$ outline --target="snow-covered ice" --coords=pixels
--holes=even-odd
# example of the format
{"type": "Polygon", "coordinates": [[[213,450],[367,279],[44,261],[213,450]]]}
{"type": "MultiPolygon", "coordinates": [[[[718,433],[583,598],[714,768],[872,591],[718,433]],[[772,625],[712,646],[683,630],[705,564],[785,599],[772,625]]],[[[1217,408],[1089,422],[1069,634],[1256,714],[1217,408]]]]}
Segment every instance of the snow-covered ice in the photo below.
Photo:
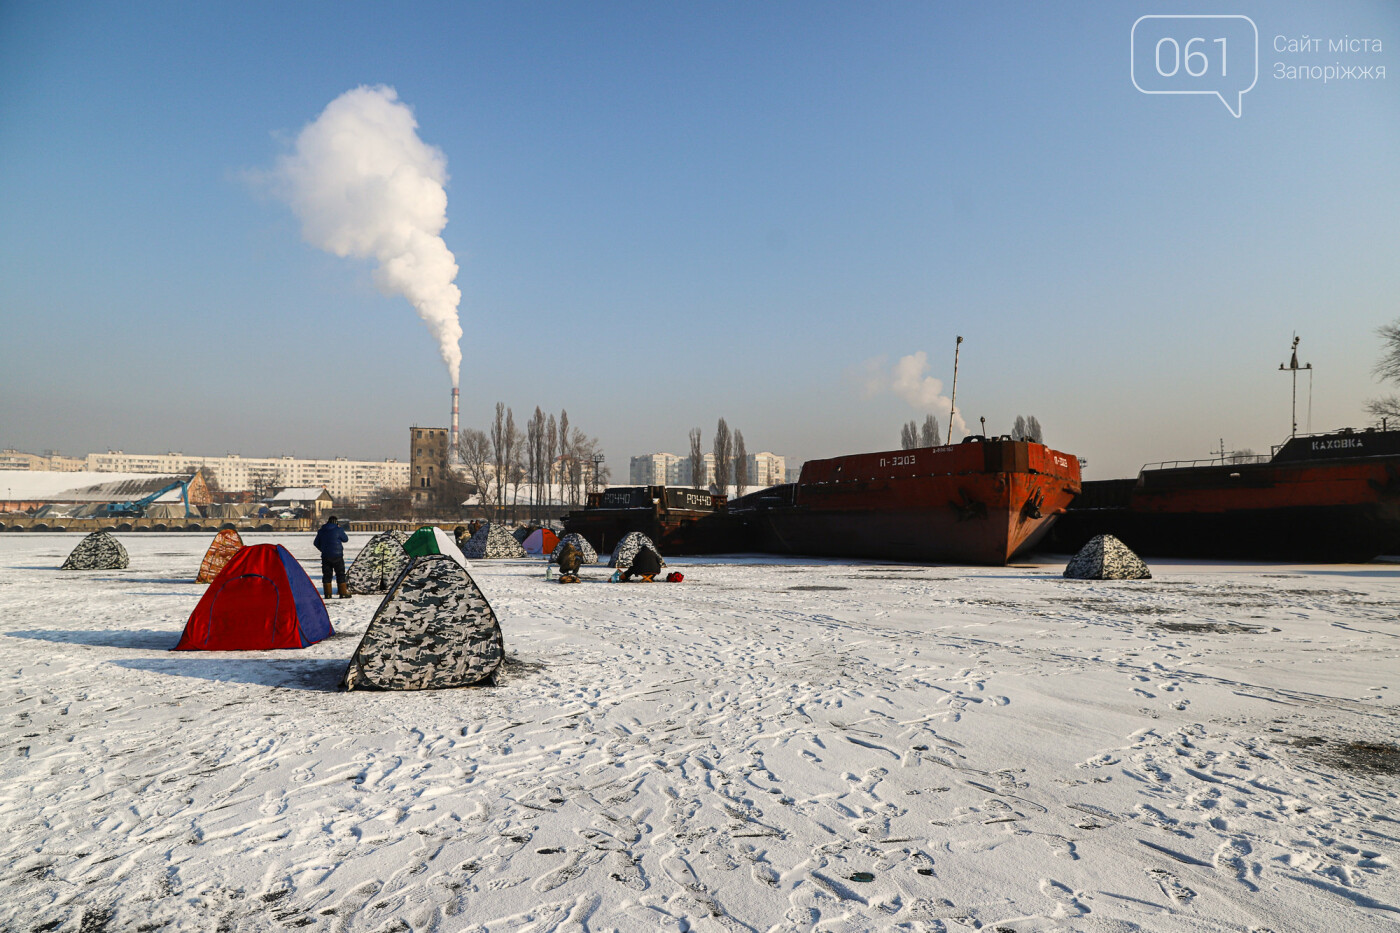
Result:
{"type": "MultiPolygon", "coordinates": [[[[542,561],[484,561],[472,567],[501,617],[510,664],[498,687],[427,693],[336,693],[335,686],[379,598],[328,602],[337,635],[304,651],[169,654],[204,587],[192,583],[211,535],[128,534],[129,570],[59,573],[79,535],[0,535],[0,690],[5,740],[0,789],[0,927],[6,930],[675,931],[1381,930],[1400,926],[1400,779],[1396,772],[1400,565],[1311,566],[1152,561],[1152,581],[1073,581],[1060,577],[1067,555],[999,569],[755,558],[669,558],[684,584],[604,584],[608,570],[588,566],[578,587],[547,582],[542,561]]],[[[320,582],[311,536],[248,535],[287,544],[320,582]]]]}

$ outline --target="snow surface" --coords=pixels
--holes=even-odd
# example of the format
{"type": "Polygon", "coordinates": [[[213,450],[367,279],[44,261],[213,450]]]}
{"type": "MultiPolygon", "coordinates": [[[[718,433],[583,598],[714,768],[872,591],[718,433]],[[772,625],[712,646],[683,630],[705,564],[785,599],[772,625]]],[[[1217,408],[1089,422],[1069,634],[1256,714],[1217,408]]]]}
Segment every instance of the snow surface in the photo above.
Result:
{"type": "MultiPolygon", "coordinates": [[[[337,635],[305,651],[168,654],[204,587],[192,583],[211,535],[122,534],[132,567],[116,572],[60,573],[57,568],[81,535],[0,534],[0,672],[6,747],[0,785],[0,930],[614,930],[1211,931],[1386,930],[1400,926],[1400,812],[1393,756],[1348,754],[1395,738],[1400,568],[1383,563],[1340,567],[1152,561],[1152,581],[1071,581],[1060,577],[1067,555],[1000,569],[748,557],[667,559],[684,584],[604,584],[607,570],[586,566],[582,586],[547,582],[542,560],[474,564],[501,618],[511,665],[496,688],[398,694],[334,691],[378,598],[328,602],[337,635]]],[[[320,580],[310,536],[247,535],[286,544],[320,580]]],[[[350,559],[369,536],[352,535],[350,559]]]]}

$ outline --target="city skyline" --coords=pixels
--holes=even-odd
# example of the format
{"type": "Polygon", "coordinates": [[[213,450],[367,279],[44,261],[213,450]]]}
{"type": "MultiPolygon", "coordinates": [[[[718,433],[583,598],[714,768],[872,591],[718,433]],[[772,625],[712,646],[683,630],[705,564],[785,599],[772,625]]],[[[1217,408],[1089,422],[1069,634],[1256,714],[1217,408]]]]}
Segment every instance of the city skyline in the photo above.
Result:
{"type": "Polygon", "coordinates": [[[1017,416],[1036,416],[1051,447],[1085,458],[1089,479],[1133,475],[1143,463],[1277,445],[1290,433],[1290,380],[1278,371],[1296,331],[1311,372],[1311,428],[1365,427],[1365,400],[1387,392],[1369,373],[1382,348],[1375,329],[1400,316],[1400,174],[1400,74],[1377,78],[1399,46],[1400,7],[1377,0],[1232,4],[1257,27],[1258,80],[1227,109],[1218,98],[1142,91],[1133,72],[1133,26],[1144,15],[1202,13],[1181,1],[1140,7],[1104,1],[1078,4],[894,5],[423,5],[391,18],[375,5],[6,4],[0,7],[0,201],[0,299],[11,356],[0,370],[0,445],[28,449],[238,450],[371,460],[400,455],[402,426],[447,424],[451,390],[438,345],[403,295],[380,292],[374,263],[314,242],[267,181],[329,104],[357,88],[389,88],[411,110],[418,138],[444,158],[445,244],[459,267],[462,427],[486,428],[499,400],[523,421],[538,404],[598,438],[618,476],[636,453],[684,449],[688,430],[700,427],[708,450],[718,418],[795,461],[898,447],[901,425],[932,412],[947,429],[956,337],[962,336],[956,406],[969,429],[1008,434],[1017,416]],[[1368,77],[1323,81],[1296,74],[1336,63],[1368,77]]]}

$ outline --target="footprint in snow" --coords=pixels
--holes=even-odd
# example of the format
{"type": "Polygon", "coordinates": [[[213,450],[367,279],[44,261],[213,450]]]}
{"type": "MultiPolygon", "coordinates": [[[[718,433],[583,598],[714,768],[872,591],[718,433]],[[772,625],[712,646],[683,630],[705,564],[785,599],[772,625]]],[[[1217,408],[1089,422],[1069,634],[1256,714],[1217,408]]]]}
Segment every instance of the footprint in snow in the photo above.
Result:
{"type": "Polygon", "coordinates": [[[1090,913],[1090,909],[1079,900],[1083,893],[1074,891],[1066,885],[1052,879],[1040,879],[1039,888],[1043,895],[1056,901],[1056,908],[1052,916],[1057,919],[1080,916],[1090,913]]]}

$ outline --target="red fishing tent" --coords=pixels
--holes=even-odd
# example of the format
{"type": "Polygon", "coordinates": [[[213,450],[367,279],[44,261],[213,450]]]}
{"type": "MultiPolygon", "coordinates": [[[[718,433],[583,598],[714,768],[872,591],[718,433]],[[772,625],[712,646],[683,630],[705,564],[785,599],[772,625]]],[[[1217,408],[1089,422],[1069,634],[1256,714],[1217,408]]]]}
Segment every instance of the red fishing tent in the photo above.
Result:
{"type": "Polygon", "coordinates": [[[217,575],[187,621],[183,635],[174,650],[248,650],[307,647],[333,634],[327,610],[309,577],[294,557],[282,545],[260,544],[245,547],[238,551],[217,575]]]}

